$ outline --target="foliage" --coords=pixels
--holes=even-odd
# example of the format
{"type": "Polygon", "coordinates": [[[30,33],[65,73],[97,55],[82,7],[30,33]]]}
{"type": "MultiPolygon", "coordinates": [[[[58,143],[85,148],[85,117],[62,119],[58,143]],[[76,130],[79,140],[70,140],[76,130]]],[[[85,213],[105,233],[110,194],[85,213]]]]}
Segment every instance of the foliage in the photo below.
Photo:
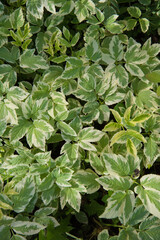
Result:
{"type": "Polygon", "coordinates": [[[160,102],[160,62],[159,58],[160,46],[157,42],[160,34],[160,2],[155,0],[55,0],[0,0],[0,7],[0,240],[64,240],[69,239],[126,240],[158,240],[160,232],[160,178],[159,174],[160,114],[159,106],[160,102]]]}

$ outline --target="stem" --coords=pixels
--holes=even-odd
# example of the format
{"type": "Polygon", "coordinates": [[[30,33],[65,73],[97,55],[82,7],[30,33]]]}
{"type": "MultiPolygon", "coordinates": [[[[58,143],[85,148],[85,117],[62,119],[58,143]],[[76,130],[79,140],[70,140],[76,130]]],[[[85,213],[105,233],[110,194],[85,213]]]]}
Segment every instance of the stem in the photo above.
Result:
{"type": "Polygon", "coordinates": [[[104,224],[105,226],[109,226],[121,228],[124,228],[126,226],[114,224],[104,224]]]}

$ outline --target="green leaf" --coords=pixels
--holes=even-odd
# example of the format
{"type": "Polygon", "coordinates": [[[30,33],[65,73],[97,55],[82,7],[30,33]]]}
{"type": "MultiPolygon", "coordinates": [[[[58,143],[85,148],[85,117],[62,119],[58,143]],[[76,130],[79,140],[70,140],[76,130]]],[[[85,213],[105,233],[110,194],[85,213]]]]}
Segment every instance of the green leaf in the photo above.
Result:
{"type": "Polygon", "coordinates": [[[45,149],[45,134],[41,129],[37,128],[33,125],[28,129],[28,131],[26,135],[27,141],[30,147],[32,147],[33,144],[34,146],[43,150],[45,149]]]}
{"type": "Polygon", "coordinates": [[[18,195],[16,195],[12,196],[12,200],[14,204],[14,211],[18,213],[23,212],[33,197],[35,193],[35,184],[32,178],[30,177],[25,177],[23,180],[16,185],[16,190],[19,192],[18,195]]]}
{"type": "Polygon", "coordinates": [[[148,5],[150,5],[151,1],[152,0],[138,0],[140,3],[147,6],[148,5]]]}
{"type": "Polygon", "coordinates": [[[124,119],[126,122],[127,124],[129,122],[130,118],[130,117],[132,106],[128,107],[125,111],[124,115],[124,119]]]}
{"type": "Polygon", "coordinates": [[[39,186],[38,185],[38,190],[42,192],[51,188],[52,188],[53,184],[54,184],[55,180],[53,172],[50,173],[44,178],[43,179],[39,186]]]}
{"type": "Polygon", "coordinates": [[[56,13],[56,10],[54,2],[55,1],[49,0],[45,1],[44,2],[44,6],[47,10],[48,11],[54,14],[56,13]]]}
{"type": "Polygon", "coordinates": [[[119,234],[118,240],[140,240],[137,232],[133,227],[129,226],[125,229],[122,229],[119,234]]]}
{"type": "Polygon", "coordinates": [[[137,116],[133,119],[132,118],[131,122],[136,123],[141,123],[147,120],[151,117],[151,115],[146,113],[147,114],[143,113],[145,114],[141,114],[137,116]]]}
{"type": "Polygon", "coordinates": [[[19,122],[19,124],[15,126],[11,129],[10,136],[11,141],[16,141],[22,138],[27,132],[31,124],[32,123],[25,119],[20,119],[19,122]]]}
{"type": "Polygon", "coordinates": [[[10,22],[13,29],[18,29],[22,27],[24,23],[25,20],[23,15],[22,8],[17,8],[10,16],[10,22]]]}
{"type": "Polygon", "coordinates": [[[13,240],[26,240],[26,238],[16,234],[17,235],[15,235],[10,239],[13,240]]]}
{"type": "Polygon", "coordinates": [[[44,132],[53,132],[54,129],[53,128],[50,124],[43,120],[35,120],[33,123],[36,128],[39,129],[44,132]]]}
{"type": "Polygon", "coordinates": [[[21,234],[27,236],[33,235],[38,233],[42,230],[46,228],[45,226],[38,224],[40,223],[25,221],[16,221],[12,223],[11,226],[16,233],[21,234]]]}
{"type": "Polygon", "coordinates": [[[60,190],[59,188],[56,184],[54,185],[50,188],[48,190],[42,191],[42,193],[41,197],[43,202],[45,206],[48,206],[52,200],[58,198],[60,194],[60,190]]]}
{"type": "Polygon", "coordinates": [[[135,191],[138,196],[147,210],[152,214],[157,217],[160,218],[160,199],[160,176],[153,174],[147,174],[149,175],[144,175],[140,180],[140,186],[135,187],[135,191]]]}
{"type": "Polygon", "coordinates": [[[111,122],[106,125],[105,126],[102,131],[108,132],[107,131],[109,132],[112,131],[115,131],[119,129],[120,127],[121,129],[121,124],[113,122],[111,122]]]}
{"type": "Polygon", "coordinates": [[[125,65],[126,69],[130,72],[130,74],[134,76],[143,77],[144,75],[144,74],[140,67],[133,63],[128,63],[126,64],[125,65]]]}
{"type": "Polygon", "coordinates": [[[7,126],[5,120],[0,120],[0,136],[2,136],[5,131],[7,126]]]}
{"type": "Polygon", "coordinates": [[[21,101],[25,99],[29,94],[28,92],[19,87],[13,86],[15,87],[11,87],[7,93],[7,98],[12,101],[13,99],[13,101],[15,100],[19,100],[21,101]]]}
{"type": "Polygon", "coordinates": [[[113,36],[109,44],[109,51],[112,57],[115,61],[121,61],[123,58],[123,45],[121,43],[121,41],[120,41],[118,36],[116,35],[114,36],[113,36]]]}
{"type": "Polygon", "coordinates": [[[149,213],[145,208],[143,205],[140,205],[136,207],[133,212],[128,222],[129,225],[133,226],[139,224],[137,223],[142,223],[142,221],[146,219],[148,217],[149,213]]]}
{"type": "Polygon", "coordinates": [[[106,26],[105,26],[107,30],[113,34],[118,34],[122,33],[122,29],[121,25],[114,21],[116,21],[116,20],[119,16],[115,14],[112,15],[108,18],[106,22],[106,26]]]}
{"type": "Polygon", "coordinates": [[[134,144],[131,139],[127,139],[127,152],[135,157],[137,156],[137,150],[134,144]]]}
{"type": "Polygon", "coordinates": [[[132,178],[126,177],[122,177],[117,175],[111,176],[113,175],[107,175],[96,179],[98,183],[100,183],[103,187],[104,189],[108,191],[109,190],[114,191],[123,190],[121,191],[128,190],[130,188],[133,183],[134,182],[130,179],[132,178]]]}
{"type": "Polygon", "coordinates": [[[105,166],[107,173],[111,174],[112,173],[114,174],[112,175],[118,174],[120,176],[125,176],[129,175],[130,171],[130,167],[129,162],[127,159],[120,155],[104,153],[102,157],[105,164],[105,166]]]}
{"type": "Polygon", "coordinates": [[[73,136],[77,136],[77,135],[74,129],[68,124],[64,122],[61,121],[57,123],[58,128],[63,132],[68,135],[73,136]]]}
{"type": "Polygon", "coordinates": [[[89,160],[92,167],[97,173],[97,174],[102,175],[105,170],[105,166],[102,158],[101,160],[97,155],[96,153],[90,152],[89,155],[89,160]]]}
{"type": "Polygon", "coordinates": [[[121,137],[122,139],[122,137],[127,135],[127,132],[123,130],[119,132],[116,133],[116,135],[115,133],[111,139],[111,145],[110,143],[111,147],[115,142],[116,144],[121,137]]]}
{"type": "Polygon", "coordinates": [[[87,43],[86,48],[86,55],[88,59],[94,61],[94,62],[98,62],[101,58],[102,57],[101,54],[99,47],[99,46],[96,40],[92,39],[88,42],[90,43],[87,43]]]}
{"type": "Polygon", "coordinates": [[[100,187],[99,183],[96,180],[97,176],[98,177],[94,172],[89,169],[87,170],[81,170],[77,171],[74,175],[74,178],[77,180],[75,181],[81,184],[86,187],[88,195],[89,194],[91,194],[97,191],[100,187]]]}
{"type": "Polygon", "coordinates": [[[29,68],[33,70],[42,69],[47,69],[48,67],[48,66],[45,59],[39,55],[34,55],[34,51],[36,50],[32,49],[27,49],[20,57],[20,66],[23,68],[29,68]]]}
{"type": "Polygon", "coordinates": [[[10,227],[9,226],[1,225],[0,228],[0,234],[1,240],[10,240],[11,236],[10,227]]]}
{"type": "Polygon", "coordinates": [[[145,164],[148,168],[152,166],[155,161],[158,157],[158,146],[157,144],[151,136],[150,135],[149,139],[148,139],[146,144],[144,144],[144,153],[146,157],[146,162],[145,164]]]}
{"type": "Polygon", "coordinates": [[[125,88],[128,84],[128,80],[129,78],[128,73],[122,65],[117,65],[115,69],[115,73],[114,71],[115,76],[118,81],[119,84],[118,85],[123,88],[125,88]]]}
{"type": "Polygon", "coordinates": [[[156,94],[157,92],[157,96],[160,96],[160,85],[157,89],[156,94]]]}
{"type": "Polygon", "coordinates": [[[128,129],[127,131],[127,135],[128,135],[135,138],[144,143],[146,142],[146,140],[143,136],[143,135],[138,132],[134,130],[128,129]]]}
{"type": "Polygon", "coordinates": [[[132,17],[139,18],[141,15],[141,11],[138,7],[130,6],[132,7],[128,7],[127,10],[132,17]]]}
{"type": "Polygon", "coordinates": [[[160,70],[155,70],[157,71],[154,71],[145,75],[146,78],[150,81],[156,83],[160,83],[160,70]]]}
{"type": "Polygon", "coordinates": [[[149,20],[145,18],[140,18],[139,20],[141,29],[143,33],[147,32],[150,24],[149,20]]]}
{"type": "Polygon", "coordinates": [[[68,202],[70,206],[78,212],[79,212],[80,208],[81,200],[81,196],[78,190],[74,188],[69,187],[71,188],[69,188],[65,187],[67,188],[63,188],[61,192],[60,197],[61,208],[63,209],[67,202],[68,202]]]}
{"type": "Polygon", "coordinates": [[[80,33],[78,31],[73,37],[70,43],[71,43],[71,46],[75,46],[79,40],[80,36],[80,33]]]}
{"type": "Polygon", "coordinates": [[[112,112],[112,113],[117,122],[120,123],[122,122],[122,119],[120,115],[116,110],[112,109],[109,110],[112,112]]]}
{"type": "Polygon", "coordinates": [[[5,210],[13,210],[13,209],[9,204],[5,203],[0,200],[0,208],[4,209],[5,210]]]}
{"type": "Polygon", "coordinates": [[[117,191],[110,196],[112,197],[109,197],[107,202],[108,202],[107,206],[105,209],[104,213],[101,216],[100,214],[100,218],[104,218],[108,219],[112,218],[121,217],[122,215],[124,223],[124,224],[127,222],[132,213],[135,202],[135,200],[134,193],[130,190],[126,191],[128,192],[122,191],[117,191]]]}
{"type": "Polygon", "coordinates": [[[126,27],[127,31],[133,30],[135,27],[137,23],[137,20],[135,19],[128,19],[126,23],[126,27]]]}
{"type": "Polygon", "coordinates": [[[80,131],[78,136],[79,138],[79,140],[84,141],[92,142],[96,142],[100,140],[104,134],[104,133],[100,131],[95,129],[92,127],[87,127],[85,128],[84,128],[80,131]]]}
{"type": "Polygon", "coordinates": [[[38,19],[42,19],[43,13],[43,6],[44,8],[43,3],[43,1],[41,0],[40,1],[34,0],[29,0],[29,2],[28,0],[26,4],[27,8],[27,12],[34,16],[34,17],[38,19]]]}
{"type": "Polygon", "coordinates": [[[70,40],[70,36],[71,38],[69,30],[64,26],[63,27],[63,33],[65,37],[69,42],[70,40]]]}
{"type": "Polygon", "coordinates": [[[98,236],[97,240],[105,240],[109,239],[109,234],[107,229],[105,229],[101,231],[98,235],[98,236]]]}

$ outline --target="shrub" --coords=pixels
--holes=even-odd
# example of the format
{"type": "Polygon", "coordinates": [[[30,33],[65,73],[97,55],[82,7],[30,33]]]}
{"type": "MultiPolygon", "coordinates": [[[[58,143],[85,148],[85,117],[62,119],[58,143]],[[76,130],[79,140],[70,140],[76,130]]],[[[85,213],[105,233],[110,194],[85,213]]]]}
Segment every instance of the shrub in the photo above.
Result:
{"type": "Polygon", "coordinates": [[[160,114],[159,104],[160,88],[158,84],[160,80],[159,56],[160,46],[157,42],[160,34],[160,1],[142,0],[67,0],[7,0],[0,3],[0,157],[0,240],[63,240],[67,239],[130,240],[158,240],[160,232],[160,178],[159,174],[160,114]]]}

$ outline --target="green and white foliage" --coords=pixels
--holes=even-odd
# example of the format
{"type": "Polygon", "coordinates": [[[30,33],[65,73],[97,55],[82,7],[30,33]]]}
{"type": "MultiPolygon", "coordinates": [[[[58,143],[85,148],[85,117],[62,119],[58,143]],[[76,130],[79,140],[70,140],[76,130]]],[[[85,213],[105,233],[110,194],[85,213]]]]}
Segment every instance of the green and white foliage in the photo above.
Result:
{"type": "Polygon", "coordinates": [[[160,232],[160,179],[158,170],[160,153],[159,147],[160,143],[160,85],[160,62],[159,58],[160,46],[157,39],[160,34],[160,8],[159,1],[143,0],[125,1],[127,0],[67,0],[9,0],[0,2],[0,240],[49,240],[57,239],[64,240],[68,239],[127,240],[158,240],[160,232]]]}

